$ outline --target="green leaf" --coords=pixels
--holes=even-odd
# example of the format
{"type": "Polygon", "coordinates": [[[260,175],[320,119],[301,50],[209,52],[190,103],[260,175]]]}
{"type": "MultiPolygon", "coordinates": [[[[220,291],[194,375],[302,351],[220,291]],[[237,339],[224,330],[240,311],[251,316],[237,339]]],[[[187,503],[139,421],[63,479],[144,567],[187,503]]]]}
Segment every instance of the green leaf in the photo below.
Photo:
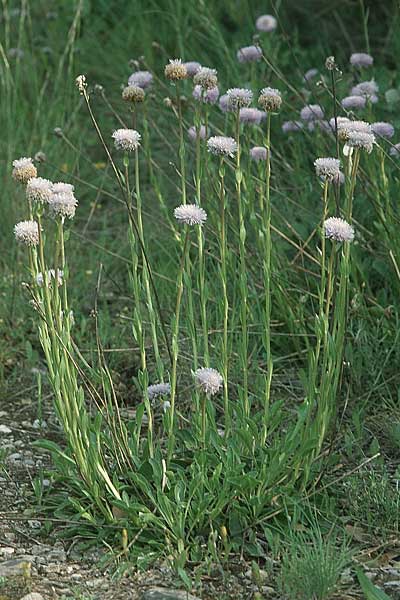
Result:
{"type": "Polygon", "coordinates": [[[356,572],[361,588],[364,593],[367,600],[391,600],[391,598],[384,592],[375,586],[366,576],[361,570],[357,570],[356,572]]]}

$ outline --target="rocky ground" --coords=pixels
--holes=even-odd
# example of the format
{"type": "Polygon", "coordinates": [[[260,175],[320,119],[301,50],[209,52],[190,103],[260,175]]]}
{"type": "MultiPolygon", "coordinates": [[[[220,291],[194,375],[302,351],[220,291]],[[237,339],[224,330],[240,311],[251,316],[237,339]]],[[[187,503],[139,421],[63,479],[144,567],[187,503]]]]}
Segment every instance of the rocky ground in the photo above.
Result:
{"type": "MultiPolygon", "coordinates": [[[[33,441],[42,437],[56,438],[58,434],[57,424],[52,416],[51,407],[44,411],[43,420],[39,422],[30,402],[18,399],[18,403],[0,403],[0,600],[47,600],[72,598],[78,600],[201,600],[256,599],[276,600],[281,597],[275,587],[273,578],[261,570],[262,581],[255,584],[248,564],[235,565],[234,573],[223,576],[218,571],[202,578],[202,589],[193,596],[177,588],[179,584],[169,566],[163,563],[144,573],[133,573],[117,581],[111,575],[97,567],[104,550],[81,554],[73,542],[65,543],[55,536],[44,533],[44,520],[37,517],[34,507],[37,500],[34,491],[33,481],[40,473],[45,487],[50,483],[45,477],[46,468],[50,467],[48,457],[45,452],[32,446],[33,441]]],[[[368,577],[378,583],[393,600],[400,599],[400,545],[381,566],[367,571],[368,577]]],[[[353,572],[349,569],[342,574],[342,591],[335,596],[341,600],[363,598],[356,583],[353,572]]],[[[382,554],[388,550],[383,547],[382,554]]]]}

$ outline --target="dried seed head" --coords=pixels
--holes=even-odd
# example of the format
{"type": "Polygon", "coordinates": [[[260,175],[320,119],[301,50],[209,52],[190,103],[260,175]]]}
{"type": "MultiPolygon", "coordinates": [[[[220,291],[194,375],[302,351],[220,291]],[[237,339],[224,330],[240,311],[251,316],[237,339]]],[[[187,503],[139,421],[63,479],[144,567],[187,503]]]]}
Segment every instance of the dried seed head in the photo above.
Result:
{"type": "Polygon", "coordinates": [[[266,15],[262,15],[256,19],[256,29],[263,32],[270,32],[274,31],[277,27],[277,21],[275,17],[271,15],[267,14],[266,15]]]}
{"type": "Polygon", "coordinates": [[[319,158],[315,160],[314,165],[316,170],[316,174],[320,177],[326,181],[332,182],[338,178],[339,178],[340,168],[340,160],[333,158],[319,158]]]}
{"type": "Polygon", "coordinates": [[[233,157],[237,151],[237,144],[235,140],[231,137],[219,136],[213,136],[208,139],[207,144],[207,148],[209,152],[216,155],[233,157]]]}
{"type": "Polygon", "coordinates": [[[258,103],[265,112],[277,112],[280,108],[282,103],[282,99],[280,91],[276,89],[270,87],[266,87],[261,90],[258,101],[258,103]]]}
{"type": "Polygon", "coordinates": [[[46,179],[39,177],[32,177],[27,183],[26,192],[26,196],[29,201],[41,203],[46,203],[49,201],[50,197],[53,192],[53,186],[52,182],[46,179]]]}
{"type": "Polygon", "coordinates": [[[261,146],[257,146],[250,149],[250,155],[252,159],[253,160],[257,162],[261,161],[265,161],[267,158],[267,149],[261,146]]]}
{"type": "Polygon", "coordinates": [[[259,61],[262,57],[262,50],[259,46],[251,45],[252,46],[243,47],[238,50],[237,54],[237,58],[240,63],[252,62],[259,61]]]}
{"type": "Polygon", "coordinates": [[[44,152],[40,151],[39,151],[35,153],[34,160],[35,162],[40,163],[46,162],[47,158],[44,152]]]}
{"type": "Polygon", "coordinates": [[[24,244],[28,246],[35,246],[39,244],[39,231],[38,222],[31,220],[26,221],[21,221],[15,225],[14,230],[15,237],[17,241],[24,244]]]}
{"type": "Polygon", "coordinates": [[[76,85],[80,94],[83,94],[87,86],[86,79],[85,75],[79,75],[75,80],[76,85]]]}
{"type": "Polygon", "coordinates": [[[233,110],[237,110],[244,107],[248,107],[251,103],[253,98],[253,93],[251,90],[243,88],[232,88],[227,91],[228,101],[229,107],[233,110]]]}
{"type": "Polygon", "coordinates": [[[141,136],[136,130],[128,129],[119,129],[114,131],[112,135],[116,149],[121,150],[128,152],[132,152],[138,149],[140,145],[141,136]]]}
{"type": "Polygon", "coordinates": [[[325,66],[327,70],[332,71],[336,69],[337,67],[335,61],[335,57],[333,56],[328,56],[325,62],[325,66]]]}
{"type": "Polygon", "coordinates": [[[170,59],[169,63],[165,67],[164,72],[167,79],[171,81],[177,81],[185,79],[188,77],[186,66],[182,63],[181,59],[170,59]]]}
{"type": "Polygon", "coordinates": [[[369,67],[373,65],[374,60],[372,56],[366,53],[353,53],[350,57],[350,64],[357,67],[369,67]]]}
{"type": "Polygon", "coordinates": [[[136,71],[129,76],[128,82],[128,86],[137,86],[143,88],[141,89],[146,89],[152,85],[153,79],[153,75],[148,71],[136,71]]]}
{"type": "Polygon", "coordinates": [[[122,99],[127,102],[135,103],[139,103],[143,102],[145,98],[145,94],[144,89],[136,85],[135,86],[129,85],[124,88],[122,92],[122,99]]]}
{"type": "Polygon", "coordinates": [[[22,158],[14,160],[12,164],[13,166],[12,176],[14,180],[19,182],[25,184],[32,178],[37,176],[37,169],[33,163],[32,158],[22,157],[22,158]]]}
{"type": "Polygon", "coordinates": [[[336,217],[331,217],[324,221],[324,229],[325,237],[332,240],[340,242],[352,242],[354,238],[354,230],[352,226],[348,223],[344,219],[336,217]]]}
{"type": "Polygon", "coordinates": [[[206,211],[202,208],[194,204],[184,204],[175,208],[174,213],[175,218],[180,222],[190,226],[197,225],[202,226],[207,219],[207,215],[206,211]]]}
{"type": "Polygon", "coordinates": [[[217,87],[218,85],[217,71],[214,69],[206,67],[201,67],[194,76],[193,79],[194,84],[201,86],[202,89],[208,90],[217,87]]]}
{"type": "Polygon", "coordinates": [[[218,371],[212,368],[199,368],[194,372],[194,376],[196,383],[201,390],[205,393],[210,396],[217,394],[220,390],[222,386],[223,382],[223,378],[218,371]]]}

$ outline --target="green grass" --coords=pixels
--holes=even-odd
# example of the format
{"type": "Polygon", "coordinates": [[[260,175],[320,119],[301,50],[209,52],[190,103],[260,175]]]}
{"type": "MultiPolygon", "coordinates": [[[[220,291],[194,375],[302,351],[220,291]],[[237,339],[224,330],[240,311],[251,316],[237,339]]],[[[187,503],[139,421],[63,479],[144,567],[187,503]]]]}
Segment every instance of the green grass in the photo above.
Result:
{"type": "MultiPolygon", "coordinates": [[[[211,559],[227,564],[238,553],[264,561],[269,519],[285,523],[284,511],[310,498],[322,502],[313,485],[330,486],[336,477],[380,451],[383,476],[372,480],[348,478],[350,512],[358,522],[368,520],[392,531],[397,500],[388,476],[398,447],[399,321],[398,159],[388,156],[389,143],[362,158],[354,199],[356,242],[352,245],[344,365],[341,370],[339,339],[326,336],[319,308],[319,224],[322,213],[322,189],[313,171],[314,158],[335,155],[335,141],[319,131],[283,135],[281,122],[296,118],[305,102],[320,103],[331,117],[330,74],[324,68],[325,57],[334,53],[342,75],[337,74],[337,97],[342,98],[359,78],[347,65],[352,51],[370,50],[376,63],[362,78],[375,78],[380,87],[380,102],[360,115],[369,121],[389,121],[399,129],[399,99],[393,91],[386,103],[385,91],[400,89],[395,59],[399,51],[399,14],[396,2],[364,9],[363,3],[342,2],[337,8],[315,1],[273,3],[268,10],[262,2],[134,2],[59,2],[54,16],[46,1],[24,2],[20,14],[12,10],[20,6],[4,0],[0,123],[3,131],[0,146],[5,166],[3,202],[0,302],[0,380],[2,396],[12,399],[26,382],[36,383],[29,369],[45,364],[36,329],[36,319],[19,284],[29,279],[25,250],[13,243],[12,226],[27,213],[23,191],[10,180],[12,159],[44,151],[47,160],[38,167],[41,176],[74,183],[80,204],[66,244],[69,269],[68,295],[75,319],[73,338],[89,365],[86,373],[110,404],[114,392],[120,407],[136,411],[136,420],[125,421],[130,443],[141,447],[129,469],[112,469],[119,498],[111,497],[97,471],[93,485],[84,484],[73,463],[53,447],[55,483],[48,493],[37,487],[38,500],[57,516],[77,519],[80,533],[92,540],[105,538],[114,550],[115,562],[127,560],[145,567],[166,551],[184,580],[187,566],[211,559]],[[257,201],[263,173],[246,158],[248,146],[265,142],[263,129],[244,127],[242,157],[246,266],[241,271],[235,164],[226,163],[225,184],[228,212],[229,382],[231,410],[236,417],[236,433],[227,447],[216,429],[225,426],[223,397],[206,403],[207,447],[199,450],[197,429],[183,428],[176,432],[177,460],[170,468],[165,488],[162,461],[166,441],[159,432],[170,427],[159,405],[154,410],[156,441],[155,459],[148,455],[152,440],[145,419],[140,436],[140,411],[152,416],[148,406],[140,403],[143,388],[170,372],[160,320],[147,313],[147,296],[136,292],[147,280],[135,279],[135,253],[123,198],[73,82],[83,72],[89,83],[91,105],[108,144],[119,118],[130,127],[131,115],[120,99],[120,88],[132,70],[132,58],[156,73],[157,81],[136,124],[143,135],[146,123],[150,134],[140,158],[144,237],[168,337],[173,333],[177,275],[182,248],[171,211],[180,201],[177,119],[162,99],[175,94],[162,75],[166,61],[176,56],[218,68],[221,91],[234,86],[250,86],[256,94],[265,84],[281,89],[285,103],[271,124],[272,162],[271,354],[274,366],[268,409],[267,449],[262,444],[266,364],[271,360],[263,331],[269,332],[262,292],[267,264],[264,253],[266,235],[257,201]],[[255,16],[277,9],[281,32],[261,38],[267,62],[251,67],[236,62],[237,48],[252,43],[255,16]],[[314,65],[321,71],[325,84],[305,86],[301,74],[314,65]],[[317,335],[329,369],[313,369],[317,335]],[[250,420],[240,369],[249,362],[250,420]],[[128,558],[120,553],[123,528],[135,542],[128,558]],[[315,394],[327,400],[311,410],[303,400],[315,394]],[[150,330],[153,317],[161,354],[158,362],[150,330]],[[334,374],[334,370],[340,372],[341,392],[332,397],[334,374]],[[248,319],[248,354],[243,343],[243,316],[248,319]],[[10,47],[23,49],[24,56],[10,59],[10,47]],[[244,274],[249,311],[243,315],[244,274]],[[218,531],[227,526],[229,551],[218,531]],[[318,435],[329,458],[319,456],[318,435]],[[115,508],[122,511],[120,519],[109,518],[115,508]],[[138,323],[144,323],[144,338],[137,329],[138,323]],[[148,364],[143,369],[144,345],[148,364]]],[[[185,274],[179,334],[178,411],[181,425],[190,421],[199,398],[191,392],[191,370],[204,364],[204,309],[205,305],[211,364],[221,370],[223,351],[218,197],[220,177],[217,161],[203,154],[202,199],[209,215],[205,233],[206,286],[197,278],[199,238],[191,236],[192,280],[185,274]]],[[[315,581],[304,578],[304,592],[323,599],[341,573],[323,568],[336,557],[336,546],[319,533],[311,546],[301,536],[293,537],[283,567],[288,594],[297,575],[314,565],[315,581]]],[[[104,444],[105,463],[119,456],[112,433],[99,422],[89,421],[88,436],[104,444]]],[[[196,177],[195,153],[185,134],[188,201],[194,202],[196,177]]],[[[211,133],[235,135],[234,126],[217,108],[210,108],[211,133]]],[[[187,99],[182,108],[185,131],[196,120],[189,81],[180,90],[187,99]]],[[[56,239],[46,220],[47,247],[56,239]]],[[[113,152],[118,170],[124,171],[123,156],[113,152]]],[[[335,200],[330,193],[330,216],[335,200]]],[[[95,409],[88,402],[90,419],[95,409]]]]}

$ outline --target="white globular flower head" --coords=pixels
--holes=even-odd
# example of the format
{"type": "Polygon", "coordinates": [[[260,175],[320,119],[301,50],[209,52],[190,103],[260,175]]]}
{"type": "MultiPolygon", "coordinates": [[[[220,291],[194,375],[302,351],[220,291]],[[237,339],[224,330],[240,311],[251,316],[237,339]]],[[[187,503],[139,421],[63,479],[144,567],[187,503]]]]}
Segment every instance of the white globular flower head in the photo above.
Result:
{"type": "Polygon", "coordinates": [[[56,218],[59,217],[62,219],[68,218],[71,219],[75,216],[76,209],[78,202],[73,193],[68,191],[64,192],[53,193],[50,198],[48,202],[51,215],[56,218]]]}
{"type": "Polygon", "coordinates": [[[259,61],[262,57],[262,49],[258,46],[253,45],[240,48],[237,53],[237,58],[240,63],[253,62],[259,61]]]}
{"type": "Polygon", "coordinates": [[[347,110],[350,109],[361,109],[365,108],[366,104],[366,100],[365,96],[351,95],[346,97],[341,101],[341,103],[342,107],[347,110]]]}
{"type": "Polygon", "coordinates": [[[350,64],[357,67],[369,67],[373,65],[374,60],[372,56],[366,53],[353,53],[350,57],[350,64]]]}
{"type": "Polygon", "coordinates": [[[275,17],[271,15],[267,14],[265,14],[257,18],[256,23],[256,29],[263,32],[270,32],[274,31],[277,27],[277,21],[275,17]]]}
{"type": "Polygon", "coordinates": [[[337,217],[331,217],[324,221],[324,233],[326,238],[336,241],[341,242],[352,242],[354,238],[354,229],[348,222],[341,218],[337,217]]]}
{"type": "Polygon", "coordinates": [[[37,222],[32,220],[22,221],[16,224],[14,228],[14,234],[17,241],[24,244],[28,246],[35,246],[39,244],[39,227],[37,222]]]}
{"type": "Polygon", "coordinates": [[[127,152],[131,152],[135,151],[139,148],[140,144],[141,136],[136,130],[128,129],[119,129],[114,131],[112,135],[116,149],[123,150],[127,152]]]}
{"type": "Polygon", "coordinates": [[[202,208],[195,204],[183,204],[175,208],[174,213],[175,218],[180,222],[184,224],[192,226],[194,225],[198,225],[202,226],[207,219],[207,215],[206,211],[202,208]]]}
{"type": "Polygon", "coordinates": [[[12,176],[14,180],[20,183],[26,184],[30,179],[37,176],[37,170],[33,162],[32,158],[22,157],[22,158],[14,160],[12,164],[13,166],[12,176]]]}
{"type": "Polygon", "coordinates": [[[157,384],[149,385],[147,389],[147,394],[149,399],[152,400],[156,398],[162,397],[166,395],[169,395],[171,391],[171,387],[169,383],[161,383],[157,384]]]}
{"type": "Polygon", "coordinates": [[[228,97],[228,101],[229,107],[233,110],[239,110],[240,108],[249,107],[252,101],[253,97],[253,93],[251,90],[243,88],[230,88],[226,93],[228,97]]]}
{"type": "Polygon", "coordinates": [[[258,103],[264,111],[269,112],[276,112],[280,109],[282,102],[281,92],[277,89],[269,87],[266,87],[261,90],[258,100],[258,103]]]}
{"type": "Polygon", "coordinates": [[[375,138],[374,134],[360,131],[351,131],[346,142],[346,146],[351,149],[356,148],[365,150],[367,153],[371,153],[373,149],[375,142],[375,138]]]}
{"type": "Polygon", "coordinates": [[[339,178],[340,170],[340,160],[335,158],[327,157],[329,158],[319,158],[314,161],[314,165],[316,170],[316,174],[324,180],[330,182],[332,182],[339,178]]]}
{"type": "Polygon", "coordinates": [[[26,192],[26,196],[29,201],[43,204],[48,202],[53,191],[53,186],[52,182],[46,179],[39,177],[35,177],[30,179],[27,183],[26,192]]]}
{"type": "Polygon", "coordinates": [[[74,195],[74,186],[71,184],[63,182],[57,182],[52,184],[52,190],[53,194],[63,193],[70,194],[74,195]]]}
{"type": "Polygon", "coordinates": [[[205,67],[200,67],[200,68],[193,77],[193,81],[195,85],[199,85],[202,88],[206,90],[217,87],[218,83],[217,73],[216,69],[205,67]]]}
{"type": "Polygon", "coordinates": [[[376,122],[371,124],[371,127],[372,131],[376,136],[384,138],[389,139],[394,136],[395,130],[392,124],[387,122],[376,122]]]}
{"type": "Polygon", "coordinates": [[[186,66],[182,61],[181,59],[170,59],[168,64],[165,67],[164,72],[167,79],[171,81],[177,81],[181,80],[186,79],[188,75],[186,66]]]}
{"type": "Polygon", "coordinates": [[[267,159],[267,148],[262,146],[255,146],[250,149],[250,155],[252,159],[253,160],[257,162],[264,161],[267,159]]]}
{"type": "Polygon", "coordinates": [[[213,396],[219,392],[223,384],[223,379],[219,372],[215,369],[211,368],[198,368],[194,373],[195,382],[200,389],[206,394],[210,396],[213,396]]]}
{"type": "Polygon", "coordinates": [[[213,136],[208,139],[207,144],[207,148],[210,153],[215,155],[224,156],[228,156],[233,158],[238,149],[236,141],[232,137],[220,136],[213,136]]]}
{"type": "MultiPolygon", "coordinates": [[[[56,271],[53,269],[49,269],[47,272],[47,285],[50,286],[52,281],[56,279],[56,271]]],[[[61,286],[63,283],[63,278],[64,274],[63,270],[57,269],[57,286],[61,286]]],[[[41,288],[44,284],[44,277],[42,272],[39,272],[37,276],[36,277],[36,282],[41,288]]]]}
{"type": "Polygon", "coordinates": [[[305,105],[301,110],[300,115],[301,119],[308,122],[323,119],[324,115],[324,112],[321,106],[316,104],[305,105]]]}
{"type": "Polygon", "coordinates": [[[338,119],[338,137],[343,141],[347,141],[351,133],[355,132],[360,133],[364,133],[371,134],[372,130],[370,124],[364,121],[353,121],[341,119],[340,122],[338,119]]]}
{"type": "Polygon", "coordinates": [[[153,76],[151,72],[147,71],[137,71],[132,73],[128,80],[128,86],[137,86],[143,89],[150,87],[153,81],[153,76]]]}

